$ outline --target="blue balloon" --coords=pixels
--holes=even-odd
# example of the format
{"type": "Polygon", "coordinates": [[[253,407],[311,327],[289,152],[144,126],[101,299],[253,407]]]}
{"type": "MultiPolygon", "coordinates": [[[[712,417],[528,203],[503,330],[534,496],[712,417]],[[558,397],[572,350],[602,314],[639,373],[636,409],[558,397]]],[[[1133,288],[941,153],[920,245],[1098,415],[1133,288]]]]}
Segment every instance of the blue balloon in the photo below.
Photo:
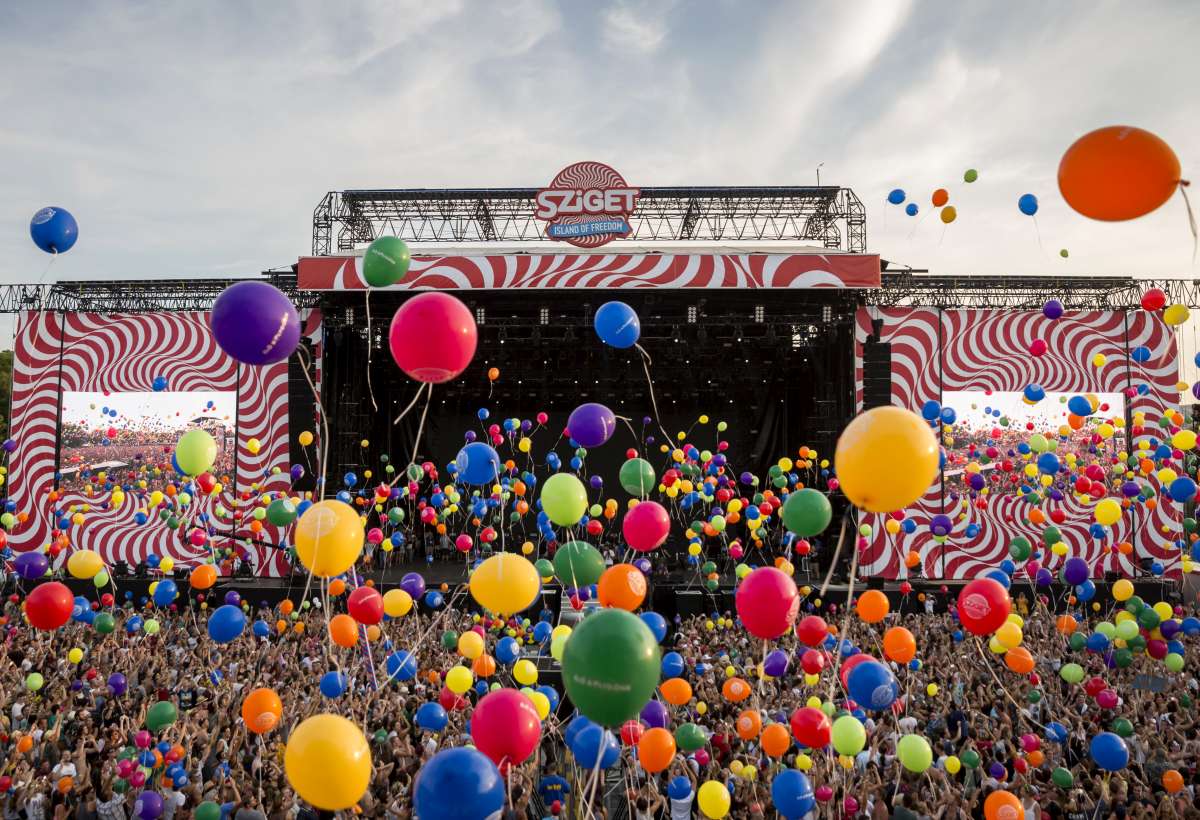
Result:
{"type": "Polygon", "coordinates": [[[943,407],[940,414],[941,422],[946,425],[953,425],[955,422],[957,417],[954,409],[950,407],[943,407]]]}
{"type": "Polygon", "coordinates": [[[671,779],[668,785],[668,796],[672,799],[681,801],[689,799],[692,793],[690,780],[685,775],[678,775],[671,779]]]}
{"type": "Polygon", "coordinates": [[[1110,639],[1102,633],[1096,632],[1089,635],[1086,641],[1086,647],[1089,651],[1097,653],[1102,653],[1110,646],[1110,639]]]}
{"type": "Polygon", "coordinates": [[[589,770],[594,769],[598,760],[600,767],[606,769],[616,764],[620,757],[620,746],[614,734],[598,725],[593,725],[584,728],[574,736],[574,741],[570,747],[580,767],[589,770]]]}
{"type": "Polygon", "coordinates": [[[1051,722],[1045,725],[1047,739],[1053,742],[1061,744],[1066,742],[1069,736],[1069,732],[1065,726],[1058,722],[1051,722]]]}
{"type": "Polygon", "coordinates": [[[777,810],[788,820],[798,820],[811,811],[817,805],[812,786],[807,776],[802,772],[792,769],[785,769],[772,777],[771,794],[772,802],[777,810]]]}
{"type": "Polygon", "coordinates": [[[1031,383],[1025,387],[1023,394],[1026,399],[1031,402],[1039,402],[1045,398],[1045,390],[1039,384],[1031,383]]]}
{"type": "Polygon", "coordinates": [[[910,216],[916,216],[919,210],[917,203],[909,203],[905,209],[906,214],[910,216]]]}
{"type": "Polygon", "coordinates": [[[418,709],[415,716],[415,721],[418,727],[428,731],[439,732],[448,724],[448,715],[444,708],[438,702],[430,701],[422,704],[418,709]]]}
{"type": "Polygon", "coordinates": [[[994,569],[985,573],[984,577],[997,581],[999,583],[1007,589],[1011,587],[1012,580],[1009,574],[1000,569],[994,569]]]}
{"type": "Polygon", "coordinates": [[[1179,476],[1172,481],[1168,487],[1168,493],[1172,499],[1178,502],[1185,503],[1194,499],[1197,493],[1197,483],[1189,477],[1185,476],[1179,476]]]}
{"type": "Polygon", "coordinates": [[[477,485],[491,484],[496,479],[501,461],[495,449],[483,442],[474,442],[466,445],[458,452],[455,463],[457,467],[460,478],[467,483],[477,485]]]}
{"type": "Polygon", "coordinates": [[[896,205],[903,203],[906,198],[905,192],[901,189],[894,189],[889,192],[887,199],[889,203],[896,205]]]}
{"type": "Polygon", "coordinates": [[[347,678],[343,673],[336,671],[329,671],[321,677],[319,685],[321,693],[328,698],[336,698],[342,695],[346,691],[348,684],[347,678]]]}
{"type": "Polygon", "coordinates": [[[1185,617],[1181,623],[1181,628],[1185,635],[1192,637],[1200,634],[1200,619],[1193,617],[1185,617]]]}
{"type": "Polygon", "coordinates": [[[871,660],[859,664],[853,668],[848,677],[848,693],[852,699],[865,708],[876,710],[888,709],[899,695],[899,685],[892,673],[887,667],[877,661],[871,660]]]}
{"type": "Polygon", "coordinates": [[[416,783],[413,801],[414,814],[422,820],[475,820],[501,814],[505,804],[505,784],[496,765],[478,750],[464,747],[444,749],[430,759],[422,768],[416,783]]]}
{"type": "Polygon", "coordinates": [[[1130,354],[1130,358],[1135,362],[1140,363],[1144,363],[1151,358],[1151,352],[1149,348],[1145,346],[1138,346],[1133,349],[1130,354]]]}
{"type": "Polygon", "coordinates": [[[438,591],[430,590],[425,594],[424,599],[426,605],[432,609],[438,609],[444,604],[444,596],[438,591]]]}
{"type": "Polygon", "coordinates": [[[684,660],[680,654],[676,652],[670,652],[663,656],[661,665],[663,678],[675,678],[680,676],[684,673],[685,665],[684,660]]]}
{"type": "Polygon", "coordinates": [[[1092,406],[1088,399],[1080,395],[1072,396],[1068,401],[1068,410],[1073,414],[1082,417],[1090,416],[1093,412],[1092,406]]]}
{"type": "Polygon", "coordinates": [[[402,680],[409,680],[415,677],[418,671],[418,666],[416,658],[408,652],[401,650],[387,656],[385,664],[389,679],[402,680]]]}
{"type": "Polygon", "coordinates": [[[547,622],[541,621],[534,626],[532,634],[534,639],[540,643],[544,643],[550,639],[553,630],[553,626],[547,622]]]}
{"type": "Polygon", "coordinates": [[[266,621],[258,620],[252,624],[252,634],[259,638],[268,637],[270,633],[270,626],[266,621]]]}
{"type": "Polygon", "coordinates": [[[1028,216],[1034,216],[1038,210],[1038,200],[1036,196],[1032,194],[1026,193],[1019,198],[1018,203],[1018,207],[1021,212],[1028,216]]]}
{"type": "Polygon", "coordinates": [[[510,664],[514,662],[518,659],[520,652],[519,645],[515,639],[506,635],[498,641],[496,645],[494,654],[496,659],[501,663],[506,664],[510,664]]]}
{"type": "Polygon", "coordinates": [[[661,643],[665,639],[668,629],[668,625],[666,620],[661,614],[651,611],[647,611],[640,614],[641,620],[649,627],[657,642],[661,643]]]}
{"type": "Polygon", "coordinates": [[[166,607],[173,603],[178,595],[178,591],[177,586],[173,580],[169,579],[162,579],[157,583],[153,596],[153,600],[156,606],[162,607],[166,607]]]}
{"type": "Polygon", "coordinates": [[[1051,452],[1044,452],[1039,455],[1037,461],[1037,466],[1040,473],[1047,475],[1053,475],[1057,474],[1060,468],[1060,461],[1056,454],[1051,452]]]}
{"type": "Polygon", "coordinates": [[[934,421],[938,419],[941,413],[941,404],[935,400],[928,400],[922,404],[921,416],[928,421],[934,421]]]}
{"type": "Polygon", "coordinates": [[[640,320],[635,310],[626,303],[619,301],[609,301],[600,306],[594,316],[594,328],[599,338],[605,343],[613,347],[621,349],[632,347],[640,337],[640,320]]]}
{"type": "Polygon", "coordinates": [[[563,735],[564,743],[568,748],[572,748],[575,739],[578,734],[589,727],[598,725],[584,716],[580,715],[573,719],[564,730],[563,735]]]}
{"type": "Polygon", "coordinates": [[[207,626],[209,635],[216,643],[221,644],[229,643],[241,635],[245,628],[247,619],[241,608],[233,605],[226,604],[216,609],[210,617],[207,626]]]}
{"type": "Polygon", "coordinates": [[[1090,752],[1093,759],[1099,767],[1109,772],[1118,771],[1126,767],[1129,760],[1129,752],[1124,740],[1117,734],[1110,732],[1102,732],[1093,737],[1090,743],[1090,752]]]}
{"type": "Polygon", "coordinates": [[[539,692],[545,696],[549,702],[550,706],[550,713],[556,712],[561,700],[559,694],[552,686],[546,685],[537,686],[535,691],[539,692]]]}
{"type": "Polygon", "coordinates": [[[42,208],[34,214],[30,224],[30,235],[36,246],[45,252],[55,254],[68,252],[78,239],[78,226],[73,216],[63,208],[55,206],[42,208]]]}

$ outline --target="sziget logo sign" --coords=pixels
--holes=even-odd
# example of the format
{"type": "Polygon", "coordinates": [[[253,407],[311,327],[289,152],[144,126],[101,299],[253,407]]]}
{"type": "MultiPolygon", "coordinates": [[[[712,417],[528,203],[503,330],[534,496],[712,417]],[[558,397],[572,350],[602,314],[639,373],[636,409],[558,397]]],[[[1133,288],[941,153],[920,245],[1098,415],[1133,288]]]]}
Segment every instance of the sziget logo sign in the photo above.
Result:
{"type": "Polygon", "coordinates": [[[639,189],[630,187],[619,173],[603,163],[587,161],[573,164],[560,171],[548,186],[537,193],[535,218],[548,222],[545,233],[549,238],[567,242],[578,247],[594,248],[628,235],[631,230],[629,220],[635,209],[640,193],[639,189]]]}

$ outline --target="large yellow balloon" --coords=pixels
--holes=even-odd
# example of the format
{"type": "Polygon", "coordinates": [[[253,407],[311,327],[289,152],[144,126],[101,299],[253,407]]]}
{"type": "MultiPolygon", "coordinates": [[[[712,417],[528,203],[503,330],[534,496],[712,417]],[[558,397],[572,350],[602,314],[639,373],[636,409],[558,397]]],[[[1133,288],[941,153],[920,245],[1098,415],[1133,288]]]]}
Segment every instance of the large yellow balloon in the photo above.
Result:
{"type": "Polygon", "coordinates": [[[498,615],[510,615],[523,611],[533,604],[541,590],[541,583],[536,568],[528,559],[514,553],[499,553],[485,560],[471,575],[469,585],[472,596],[482,607],[498,615]]]}
{"type": "Polygon", "coordinates": [[[1187,306],[1177,303],[1166,308],[1162,315],[1163,321],[1167,324],[1173,326],[1177,326],[1182,324],[1188,320],[1190,314],[1187,306]]]}
{"type": "Polygon", "coordinates": [[[406,615],[411,609],[413,605],[413,601],[411,595],[406,591],[398,588],[390,590],[383,595],[383,599],[385,612],[389,617],[396,618],[406,615]]]}
{"type": "Polygon", "coordinates": [[[474,660],[482,655],[484,648],[484,640],[476,631],[465,631],[459,638],[457,646],[459,653],[464,657],[470,660],[474,660]]]}
{"type": "Polygon", "coordinates": [[[840,435],[835,452],[835,468],[842,491],[858,508],[871,512],[884,513],[902,509],[920,498],[929,488],[937,476],[939,465],[939,449],[937,441],[928,424],[918,415],[902,408],[888,406],[870,409],[855,417],[840,435]]]}
{"type": "Polygon", "coordinates": [[[318,808],[333,811],[350,808],[362,798],[370,781],[372,764],[369,746],[361,731],[355,724],[340,716],[331,714],[318,714],[303,721],[289,736],[285,751],[285,769],[288,781],[301,798],[318,808]]]}
{"type": "Polygon", "coordinates": [[[517,661],[513,668],[513,677],[519,683],[526,686],[531,686],[537,682],[538,678],[538,671],[536,665],[528,659],[522,659],[517,661]]]}
{"type": "Polygon", "coordinates": [[[325,500],[315,504],[302,515],[296,525],[295,534],[296,552],[303,565],[317,577],[333,577],[346,572],[357,560],[361,553],[364,540],[363,530],[358,515],[349,505],[337,500],[325,500]]]}
{"type": "Polygon", "coordinates": [[[466,667],[460,665],[452,668],[446,674],[445,681],[447,688],[456,694],[464,694],[474,684],[474,678],[472,672],[466,667]]]}
{"type": "Polygon", "coordinates": [[[1120,579],[1113,584],[1112,592],[1114,599],[1120,602],[1127,601],[1134,593],[1134,586],[1128,579],[1120,579]]]}
{"type": "Polygon", "coordinates": [[[67,568],[72,577],[79,579],[90,579],[95,577],[104,567],[102,558],[94,551],[85,549],[73,552],[68,559],[67,568]]]}
{"type": "Polygon", "coordinates": [[[698,789],[698,800],[700,809],[705,816],[714,820],[724,817],[729,811],[731,803],[731,798],[726,785],[718,781],[707,781],[698,789]]]}
{"type": "Polygon", "coordinates": [[[1111,526],[1120,520],[1122,512],[1121,507],[1119,502],[1112,498],[1105,498],[1098,502],[1094,510],[1094,515],[1096,522],[1104,526],[1111,526]]]}

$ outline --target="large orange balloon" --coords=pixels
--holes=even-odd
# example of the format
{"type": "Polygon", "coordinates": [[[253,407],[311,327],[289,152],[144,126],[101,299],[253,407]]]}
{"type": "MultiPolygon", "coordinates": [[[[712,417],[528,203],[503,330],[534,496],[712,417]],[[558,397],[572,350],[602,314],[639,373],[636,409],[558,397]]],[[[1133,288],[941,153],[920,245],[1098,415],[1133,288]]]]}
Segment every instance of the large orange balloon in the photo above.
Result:
{"type": "Polygon", "coordinates": [[[1019,646],[1009,650],[1005,654],[1005,662],[1009,669],[1014,672],[1020,674],[1028,674],[1034,670],[1035,662],[1031,653],[1024,647],[1019,646]]]}
{"type": "Polygon", "coordinates": [[[692,687],[684,678],[672,678],[662,683],[659,687],[664,699],[669,703],[675,706],[683,706],[692,698],[692,687]]]}
{"type": "Polygon", "coordinates": [[[1183,778],[1179,770],[1171,769],[1163,773],[1162,780],[1164,788],[1170,793],[1175,793],[1180,791],[1184,785],[1183,778]]]}
{"type": "Polygon", "coordinates": [[[1078,625],[1074,617],[1068,614],[1060,615],[1056,620],[1056,630],[1060,633],[1066,635],[1072,634],[1076,629],[1078,625]]]}
{"type": "Polygon", "coordinates": [[[782,723],[772,723],[763,730],[761,738],[761,747],[768,756],[776,758],[780,757],[787,752],[791,744],[791,739],[788,731],[782,723]]]}
{"type": "Polygon", "coordinates": [[[196,589],[205,590],[211,588],[215,583],[217,579],[217,572],[215,567],[209,564],[203,564],[194,568],[191,573],[189,578],[191,586],[196,589]]]}
{"type": "Polygon", "coordinates": [[[1024,816],[1021,802],[1014,794],[1005,790],[996,790],[985,799],[984,809],[986,820],[1020,820],[1024,816]]]}
{"type": "Polygon", "coordinates": [[[1085,134],[1069,147],[1061,159],[1058,174],[1060,192],[1069,205],[1081,215],[1101,221],[1121,221],[1137,218],[1156,210],[1168,200],[1179,186],[1181,178],[1180,162],[1170,146],[1151,132],[1129,126],[1109,126],[1085,134]]]}
{"type": "Polygon", "coordinates": [[[256,734],[261,734],[271,730],[277,725],[282,714],[283,705],[280,698],[274,690],[267,688],[260,688],[254,690],[247,695],[242,704],[242,716],[249,731],[256,734]]]}
{"type": "Polygon", "coordinates": [[[638,743],[638,760],[641,767],[650,773],[656,773],[665,770],[670,764],[675,756],[676,748],[675,740],[671,733],[663,728],[655,727],[644,732],[638,743]]]}
{"type": "Polygon", "coordinates": [[[867,623],[877,623],[883,620],[889,612],[890,605],[886,595],[881,590],[868,590],[859,597],[856,606],[856,610],[860,618],[867,623]]]}
{"type": "Polygon", "coordinates": [[[751,688],[745,680],[737,677],[726,679],[722,688],[722,693],[725,698],[732,702],[739,702],[747,699],[751,693],[751,688]]]}
{"type": "Polygon", "coordinates": [[[493,657],[485,653],[476,658],[472,664],[472,669],[476,676],[482,678],[487,678],[496,673],[496,663],[493,657]]]}
{"type": "Polygon", "coordinates": [[[645,575],[632,564],[614,564],[602,574],[598,583],[598,601],[601,606],[612,607],[634,612],[643,602],[647,591],[645,575]]]}
{"type": "Polygon", "coordinates": [[[897,626],[890,629],[885,633],[883,641],[883,649],[886,657],[901,664],[906,664],[916,657],[916,646],[915,639],[911,632],[905,628],[897,626]]]}
{"type": "Polygon", "coordinates": [[[758,736],[762,728],[761,718],[757,710],[749,709],[742,712],[738,717],[736,723],[736,730],[739,737],[744,740],[751,740],[758,736]]]}
{"type": "Polygon", "coordinates": [[[338,614],[329,621],[328,628],[331,640],[336,644],[344,648],[351,648],[357,643],[358,635],[357,624],[352,617],[346,614],[338,614]]]}

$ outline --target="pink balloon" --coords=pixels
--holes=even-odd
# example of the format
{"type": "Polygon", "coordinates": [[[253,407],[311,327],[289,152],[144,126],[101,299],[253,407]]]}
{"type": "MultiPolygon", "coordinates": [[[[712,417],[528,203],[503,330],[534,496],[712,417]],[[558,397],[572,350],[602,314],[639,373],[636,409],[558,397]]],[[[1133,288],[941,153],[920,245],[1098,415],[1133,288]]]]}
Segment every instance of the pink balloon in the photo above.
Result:
{"type": "Polygon", "coordinates": [[[1036,750],[1040,748],[1040,742],[1037,736],[1030,733],[1025,733],[1020,739],[1023,750],[1028,753],[1036,750]]]}
{"type": "Polygon", "coordinates": [[[834,794],[832,788],[824,785],[819,787],[814,791],[814,795],[819,802],[828,802],[833,798],[834,794]]]}
{"type": "Polygon", "coordinates": [[[483,697],[476,706],[471,717],[471,734],[476,747],[499,766],[505,763],[517,765],[526,760],[538,746],[541,733],[541,723],[533,703],[524,695],[513,689],[500,689],[483,697]]]}
{"type": "Polygon", "coordinates": [[[702,767],[708,765],[711,760],[709,753],[705,749],[701,748],[696,751],[693,756],[698,764],[702,767]]]}
{"type": "Polygon", "coordinates": [[[131,773],[128,779],[130,783],[134,788],[138,788],[144,785],[146,777],[145,773],[139,769],[131,773]]]}
{"type": "Polygon", "coordinates": [[[447,293],[432,291],[418,294],[405,302],[394,315],[389,332],[389,345],[393,357],[402,371],[415,380],[427,383],[442,383],[457,377],[470,363],[477,347],[477,327],[470,310],[457,298],[447,293]]]}
{"type": "Polygon", "coordinates": [[[141,749],[146,749],[150,746],[152,739],[150,732],[146,730],[141,730],[135,734],[135,745],[141,749]]]}
{"type": "Polygon", "coordinates": [[[1114,709],[1118,703],[1118,698],[1117,694],[1114,690],[1106,688],[1097,694],[1096,699],[1097,704],[1102,708],[1107,709],[1114,709]]]}
{"type": "Polygon", "coordinates": [[[746,576],[738,587],[735,600],[738,615],[749,632],[758,638],[773,639],[787,632],[795,621],[799,606],[799,592],[793,580],[783,572],[773,567],[760,567],[746,576]]]}
{"type": "Polygon", "coordinates": [[[666,540],[670,527],[669,515],[663,506],[653,501],[641,501],[632,509],[627,512],[622,524],[622,533],[627,543],[635,550],[641,552],[648,552],[657,548],[666,540]]]}
{"type": "Polygon", "coordinates": [[[850,816],[852,816],[858,811],[859,805],[855,797],[848,795],[844,798],[843,804],[845,813],[850,816]]]}

